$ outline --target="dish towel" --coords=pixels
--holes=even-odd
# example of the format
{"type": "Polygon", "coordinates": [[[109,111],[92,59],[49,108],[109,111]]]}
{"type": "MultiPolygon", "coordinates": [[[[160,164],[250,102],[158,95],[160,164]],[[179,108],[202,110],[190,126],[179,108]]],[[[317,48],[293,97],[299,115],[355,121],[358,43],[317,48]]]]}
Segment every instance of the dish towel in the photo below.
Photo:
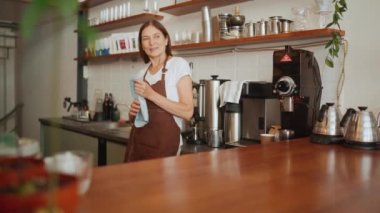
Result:
{"type": "Polygon", "coordinates": [[[219,86],[220,106],[218,107],[222,107],[227,103],[239,103],[241,95],[243,85],[245,81],[227,81],[225,82],[219,86]]]}
{"type": "Polygon", "coordinates": [[[145,126],[149,121],[149,117],[147,105],[145,98],[141,96],[136,94],[135,91],[134,84],[134,80],[131,80],[130,83],[130,89],[132,97],[140,102],[140,110],[137,114],[134,123],[135,127],[137,127],[137,128],[145,126]]]}

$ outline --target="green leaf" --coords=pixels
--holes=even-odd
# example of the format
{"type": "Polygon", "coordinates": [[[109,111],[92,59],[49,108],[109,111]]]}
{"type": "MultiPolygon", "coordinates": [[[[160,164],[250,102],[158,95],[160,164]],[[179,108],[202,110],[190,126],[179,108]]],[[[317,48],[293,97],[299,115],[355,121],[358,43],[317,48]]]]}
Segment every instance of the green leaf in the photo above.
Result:
{"type": "Polygon", "coordinates": [[[327,28],[331,27],[334,23],[332,22],[328,24],[327,24],[325,28],[327,28]]]}
{"type": "Polygon", "coordinates": [[[334,67],[334,63],[333,62],[330,58],[326,58],[325,61],[325,63],[328,67],[333,68],[334,67]]]}
{"type": "Polygon", "coordinates": [[[78,32],[80,37],[84,39],[87,43],[91,43],[91,42],[95,41],[97,35],[97,31],[93,28],[89,26],[87,20],[81,17],[78,21],[78,32]]]}
{"type": "Polygon", "coordinates": [[[66,18],[71,16],[77,12],[79,7],[79,4],[77,0],[56,0],[56,6],[61,15],[62,16],[66,18]]]}
{"type": "Polygon", "coordinates": [[[325,48],[326,48],[330,47],[333,43],[333,40],[330,40],[326,43],[325,48]]]}
{"type": "Polygon", "coordinates": [[[20,27],[21,35],[25,38],[29,38],[32,34],[34,28],[37,23],[41,17],[43,13],[47,10],[49,1],[47,0],[33,0],[25,9],[25,11],[22,17],[20,27]]]}

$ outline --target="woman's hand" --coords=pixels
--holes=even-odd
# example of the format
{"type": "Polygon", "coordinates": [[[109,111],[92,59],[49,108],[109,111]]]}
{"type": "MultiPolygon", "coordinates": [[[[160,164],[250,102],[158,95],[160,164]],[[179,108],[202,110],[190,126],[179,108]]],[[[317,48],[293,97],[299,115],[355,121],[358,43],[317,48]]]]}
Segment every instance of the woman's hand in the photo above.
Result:
{"type": "Polygon", "coordinates": [[[135,93],[147,99],[151,99],[151,98],[154,93],[154,91],[149,84],[142,80],[135,80],[134,83],[135,93]]]}
{"type": "Polygon", "coordinates": [[[137,114],[140,110],[140,104],[138,100],[134,100],[131,105],[130,107],[129,114],[129,120],[133,122],[137,114]]]}

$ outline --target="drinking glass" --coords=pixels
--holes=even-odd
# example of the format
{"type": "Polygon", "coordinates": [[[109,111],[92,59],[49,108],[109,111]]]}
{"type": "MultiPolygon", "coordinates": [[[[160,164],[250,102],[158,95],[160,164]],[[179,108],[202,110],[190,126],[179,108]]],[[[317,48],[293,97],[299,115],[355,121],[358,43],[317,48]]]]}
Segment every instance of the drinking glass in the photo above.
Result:
{"type": "Polygon", "coordinates": [[[73,175],[77,177],[79,182],[78,194],[83,195],[88,191],[91,181],[93,161],[93,156],[92,152],[75,150],[71,151],[60,152],[50,157],[45,158],[44,160],[47,171],[70,175],[73,175]]]}
{"type": "Polygon", "coordinates": [[[293,16],[294,14],[294,31],[299,31],[308,29],[308,22],[307,20],[309,15],[309,11],[310,9],[306,7],[294,7],[291,9],[293,16]]]}

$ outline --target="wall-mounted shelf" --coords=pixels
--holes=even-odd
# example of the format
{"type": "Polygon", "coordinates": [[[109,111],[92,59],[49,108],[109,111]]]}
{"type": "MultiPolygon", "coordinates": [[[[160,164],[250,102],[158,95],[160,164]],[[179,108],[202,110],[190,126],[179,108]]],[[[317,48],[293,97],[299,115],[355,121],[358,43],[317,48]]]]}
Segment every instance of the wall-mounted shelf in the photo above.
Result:
{"type": "Polygon", "coordinates": [[[87,0],[83,2],[82,2],[80,6],[81,8],[86,9],[97,6],[98,5],[112,1],[113,0],[87,0]]]}
{"type": "Polygon", "coordinates": [[[247,45],[263,43],[276,42],[282,42],[298,40],[305,40],[317,38],[322,38],[324,37],[329,40],[333,32],[339,31],[342,36],[345,36],[345,31],[341,31],[333,29],[328,29],[322,28],[324,29],[317,29],[301,31],[297,31],[286,33],[277,34],[261,36],[247,37],[236,39],[222,40],[207,42],[195,43],[180,45],[173,46],[173,50],[179,51],[188,50],[216,48],[222,47],[243,45],[247,45]]]}
{"type": "Polygon", "coordinates": [[[251,0],[191,0],[193,1],[189,1],[165,7],[160,8],[160,12],[162,12],[178,16],[201,11],[202,7],[207,5],[210,9],[239,3],[249,1],[253,1],[251,0]]]}
{"type": "Polygon", "coordinates": [[[97,25],[91,26],[94,28],[98,30],[99,31],[104,31],[126,27],[130,26],[137,25],[144,23],[147,21],[152,20],[162,20],[163,18],[163,16],[155,14],[149,13],[144,13],[140,14],[131,16],[121,19],[97,25]]]}
{"type": "MultiPolygon", "coordinates": [[[[319,38],[326,38],[326,40],[330,39],[332,32],[340,32],[341,36],[345,36],[345,31],[341,31],[333,29],[315,29],[311,30],[299,31],[294,32],[286,33],[272,35],[249,37],[237,39],[223,40],[216,41],[196,43],[180,45],[176,45],[171,48],[176,51],[199,50],[210,49],[214,48],[239,46],[275,42],[282,42],[298,40],[298,41],[319,38]]],[[[85,58],[85,60],[91,61],[101,59],[108,59],[126,57],[136,57],[138,54],[138,52],[129,52],[131,53],[126,53],[110,55],[85,58]]]]}

